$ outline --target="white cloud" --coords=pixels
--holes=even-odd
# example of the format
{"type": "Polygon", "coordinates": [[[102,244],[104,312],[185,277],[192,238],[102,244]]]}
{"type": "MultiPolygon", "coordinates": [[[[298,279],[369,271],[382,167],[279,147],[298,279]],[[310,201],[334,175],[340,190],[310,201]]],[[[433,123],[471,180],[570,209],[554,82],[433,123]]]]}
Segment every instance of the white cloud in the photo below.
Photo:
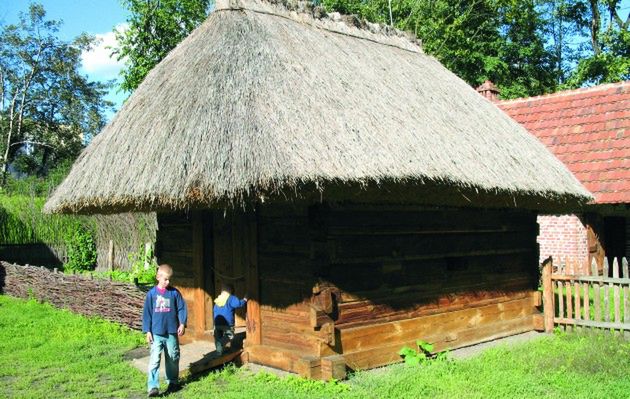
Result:
{"type": "MultiPolygon", "coordinates": [[[[107,80],[116,78],[124,65],[124,60],[117,61],[115,56],[111,55],[112,51],[117,45],[114,31],[104,33],[96,34],[97,43],[90,51],[84,51],[81,56],[83,69],[92,79],[101,80],[107,80]]],[[[119,31],[123,31],[127,28],[127,24],[120,24],[115,27],[119,31]]]]}

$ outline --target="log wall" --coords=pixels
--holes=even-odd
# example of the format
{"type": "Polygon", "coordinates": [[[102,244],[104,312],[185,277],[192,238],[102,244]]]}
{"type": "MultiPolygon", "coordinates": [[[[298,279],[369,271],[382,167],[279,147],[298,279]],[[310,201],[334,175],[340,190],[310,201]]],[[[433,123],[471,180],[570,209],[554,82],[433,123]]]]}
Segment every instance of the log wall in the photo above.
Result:
{"type": "Polygon", "coordinates": [[[262,312],[262,344],[274,349],[253,353],[255,362],[273,358],[274,366],[318,375],[316,362],[309,362],[309,357],[321,358],[341,353],[347,365],[354,369],[368,368],[399,361],[398,349],[421,339],[435,344],[436,350],[460,347],[533,329],[538,279],[537,215],[529,211],[428,208],[424,207],[357,205],[333,206],[325,205],[292,208],[267,206],[261,208],[258,217],[260,285],[262,312]],[[283,356],[278,355],[278,349],[285,351],[283,356]]]}

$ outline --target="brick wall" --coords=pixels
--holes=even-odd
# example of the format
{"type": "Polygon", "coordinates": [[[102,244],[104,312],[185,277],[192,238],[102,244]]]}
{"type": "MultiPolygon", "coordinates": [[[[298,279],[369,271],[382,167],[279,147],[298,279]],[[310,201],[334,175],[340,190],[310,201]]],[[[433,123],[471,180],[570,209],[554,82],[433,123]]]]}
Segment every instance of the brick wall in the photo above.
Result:
{"type": "Polygon", "coordinates": [[[569,258],[588,262],[587,229],[577,215],[538,215],[538,221],[540,228],[540,233],[537,240],[540,246],[540,259],[541,261],[552,255],[555,261],[556,260],[569,258]]]}

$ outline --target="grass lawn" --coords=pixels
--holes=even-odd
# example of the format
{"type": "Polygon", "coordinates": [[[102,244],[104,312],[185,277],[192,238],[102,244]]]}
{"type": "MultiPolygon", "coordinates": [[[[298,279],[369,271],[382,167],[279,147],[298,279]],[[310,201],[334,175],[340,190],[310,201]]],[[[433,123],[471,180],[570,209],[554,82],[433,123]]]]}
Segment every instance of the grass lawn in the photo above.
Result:
{"type": "MultiPolygon", "coordinates": [[[[266,373],[254,374],[246,370],[230,367],[186,381],[182,390],[170,396],[174,398],[220,397],[225,398],[515,398],[614,398],[630,396],[630,344],[618,336],[610,334],[559,333],[511,348],[495,348],[468,360],[449,360],[431,361],[420,366],[396,365],[377,370],[355,373],[344,383],[311,381],[295,377],[281,378],[266,373]]],[[[31,301],[24,301],[0,295],[0,396],[11,398],[82,398],[97,397],[130,398],[145,397],[145,375],[129,365],[122,357],[125,352],[144,343],[142,334],[101,320],[89,319],[31,301]]]]}

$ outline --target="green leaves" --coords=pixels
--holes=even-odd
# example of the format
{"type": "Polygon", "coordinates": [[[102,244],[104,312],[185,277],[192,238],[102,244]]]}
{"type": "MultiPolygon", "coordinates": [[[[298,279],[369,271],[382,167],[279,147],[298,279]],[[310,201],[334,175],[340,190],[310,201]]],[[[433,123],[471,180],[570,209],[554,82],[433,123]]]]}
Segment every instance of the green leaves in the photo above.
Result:
{"type": "Polygon", "coordinates": [[[97,258],[96,245],[91,232],[84,228],[78,228],[66,237],[67,263],[64,264],[64,271],[82,271],[93,270],[96,264],[97,258]]]}
{"type": "Polygon", "coordinates": [[[121,89],[128,92],[134,91],[144,79],[150,70],[158,63],[182,40],[207,17],[208,8],[214,2],[210,0],[122,0],[123,6],[129,10],[131,15],[127,21],[128,27],[124,30],[116,31],[116,37],[120,47],[116,48],[113,53],[117,56],[118,60],[125,60],[126,67],[121,73],[123,79],[121,89]]]}
{"type": "Polygon", "coordinates": [[[398,353],[403,358],[405,363],[411,365],[418,365],[425,362],[429,359],[431,359],[434,348],[432,344],[422,340],[417,340],[416,343],[418,350],[406,346],[400,349],[398,353]]]}
{"type": "Polygon", "coordinates": [[[74,160],[83,147],[84,141],[97,134],[105,123],[104,113],[112,104],[103,99],[108,85],[90,81],[79,72],[82,52],[94,43],[94,38],[84,34],[69,42],[62,40],[57,36],[61,21],[47,20],[43,5],[31,4],[27,13],[21,13],[19,23],[0,26],[0,163],[4,186],[7,167],[11,162],[14,168],[23,173],[42,176],[61,162],[69,159],[74,160]]]}
{"type": "MultiPolygon", "coordinates": [[[[481,0],[472,2],[461,0],[401,0],[391,2],[393,25],[397,28],[414,33],[422,42],[424,50],[435,57],[449,69],[471,85],[476,86],[489,78],[499,87],[503,98],[527,97],[552,92],[562,88],[630,79],[629,61],[630,57],[629,18],[622,19],[619,0],[603,0],[588,3],[580,0],[481,0]],[[595,35],[597,39],[593,40],[590,29],[601,18],[602,28],[595,35]],[[601,54],[596,51],[590,43],[595,43],[601,54]]],[[[327,10],[358,15],[370,21],[389,24],[389,2],[385,0],[322,0],[327,10]]]]}

